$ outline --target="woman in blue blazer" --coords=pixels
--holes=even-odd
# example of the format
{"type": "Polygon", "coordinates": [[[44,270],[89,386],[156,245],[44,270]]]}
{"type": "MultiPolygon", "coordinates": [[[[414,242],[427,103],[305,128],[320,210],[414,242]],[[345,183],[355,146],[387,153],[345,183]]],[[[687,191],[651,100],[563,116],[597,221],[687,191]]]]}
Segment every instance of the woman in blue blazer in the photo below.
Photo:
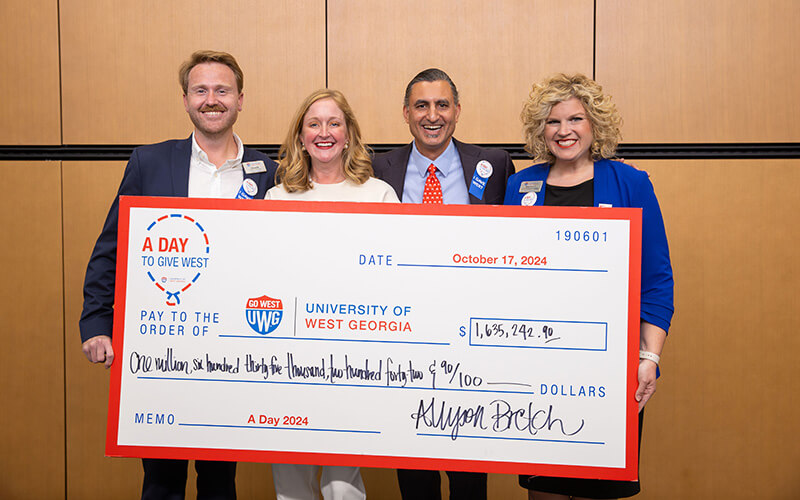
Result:
{"type": "MultiPolygon", "coordinates": [[[[571,76],[560,74],[534,85],[521,113],[526,139],[526,149],[539,163],[518,172],[509,179],[505,199],[506,205],[633,207],[642,208],[641,310],[639,382],[635,397],[639,403],[641,436],[642,410],[656,388],[657,367],[673,313],[673,278],[663,218],[648,173],[612,159],[619,141],[621,120],[609,96],[603,94],[601,85],[581,74],[571,76]]],[[[617,498],[635,495],[640,489],[638,481],[616,481],[526,476],[520,476],[520,484],[529,490],[529,498],[537,500],[574,497],[595,498],[617,498]]]]}

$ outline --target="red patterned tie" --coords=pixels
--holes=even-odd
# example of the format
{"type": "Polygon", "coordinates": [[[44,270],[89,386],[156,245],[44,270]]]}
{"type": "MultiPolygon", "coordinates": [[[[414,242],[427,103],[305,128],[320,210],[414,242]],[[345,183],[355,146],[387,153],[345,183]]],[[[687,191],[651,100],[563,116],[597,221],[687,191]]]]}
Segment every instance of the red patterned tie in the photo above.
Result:
{"type": "Polygon", "coordinates": [[[432,163],[428,168],[428,175],[424,187],[422,204],[443,204],[443,197],[440,183],[436,175],[437,167],[432,163]]]}

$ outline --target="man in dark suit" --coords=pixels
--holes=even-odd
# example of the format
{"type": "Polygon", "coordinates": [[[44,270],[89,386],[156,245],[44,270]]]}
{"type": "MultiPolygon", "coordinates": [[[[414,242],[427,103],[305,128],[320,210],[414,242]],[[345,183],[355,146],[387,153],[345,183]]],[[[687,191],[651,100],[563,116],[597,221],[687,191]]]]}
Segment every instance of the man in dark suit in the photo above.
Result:
{"type": "MultiPolygon", "coordinates": [[[[508,152],[483,148],[460,142],[452,138],[461,109],[456,86],[447,74],[440,69],[432,68],[421,72],[409,82],[405,94],[403,112],[414,140],[411,144],[389,152],[376,155],[372,162],[376,176],[390,184],[404,203],[489,204],[502,204],[508,179],[515,171],[508,152]]],[[[402,498],[406,500],[441,500],[439,471],[407,470],[399,469],[398,476],[402,498]]],[[[451,500],[485,500],[487,496],[487,477],[486,473],[448,472],[451,500]]]]}
{"type": "Polygon", "coordinates": [[[414,139],[412,143],[387,153],[377,154],[372,161],[376,176],[393,186],[403,203],[422,203],[427,184],[430,188],[431,182],[440,186],[442,202],[446,204],[503,204],[507,178],[515,172],[508,152],[497,149],[487,149],[458,141],[452,138],[461,110],[457,88],[448,75],[440,69],[430,68],[419,73],[411,80],[406,88],[403,110],[404,116],[414,139]],[[429,179],[431,170],[436,174],[429,179]]]}
{"type": "MultiPolygon", "coordinates": [[[[104,363],[107,369],[114,360],[111,338],[113,317],[119,195],[237,198],[263,198],[266,190],[273,186],[276,164],[262,153],[243,147],[242,142],[232,131],[243,102],[243,73],[233,56],[223,52],[197,51],[180,67],[179,76],[182,85],[184,106],[194,126],[193,134],[188,139],[168,141],[136,148],[127,164],[117,196],[113,202],[88,264],[84,286],[84,301],[82,314],[79,322],[83,352],[92,363],[104,363]]],[[[142,499],[183,499],[185,495],[187,460],[143,459],[144,475],[142,499]]],[[[196,461],[198,498],[217,499],[235,499],[235,462],[201,461],[196,461]]]]}

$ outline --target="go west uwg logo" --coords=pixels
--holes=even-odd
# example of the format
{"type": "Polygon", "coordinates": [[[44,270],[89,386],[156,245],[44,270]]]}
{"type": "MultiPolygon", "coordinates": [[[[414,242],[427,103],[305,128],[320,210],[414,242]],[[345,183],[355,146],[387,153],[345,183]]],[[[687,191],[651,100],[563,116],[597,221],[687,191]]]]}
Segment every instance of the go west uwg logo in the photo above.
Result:
{"type": "Polygon", "coordinates": [[[245,311],[246,319],[251,328],[259,334],[264,335],[271,333],[278,327],[281,321],[283,313],[282,300],[276,299],[264,295],[260,297],[248,299],[245,311]]]}

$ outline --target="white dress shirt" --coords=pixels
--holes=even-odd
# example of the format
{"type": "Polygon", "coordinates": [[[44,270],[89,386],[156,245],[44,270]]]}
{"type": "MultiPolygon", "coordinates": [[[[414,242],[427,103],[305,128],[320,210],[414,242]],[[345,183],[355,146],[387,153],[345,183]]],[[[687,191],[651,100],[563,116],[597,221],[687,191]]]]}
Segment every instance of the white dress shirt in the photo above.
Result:
{"type": "Polygon", "coordinates": [[[409,157],[402,196],[402,203],[422,203],[425,183],[429,174],[428,167],[433,163],[437,169],[436,175],[440,182],[444,204],[469,204],[470,200],[460,156],[451,137],[448,147],[442,154],[434,160],[429,159],[420,153],[414,141],[409,157]]]}
{"type": "Polygon", "coordinates": [[[243,144],[235,133],[234,138],[238,148],[237,157],[229,159],[219,168],[209,161],[207,154],[200,148],[192,133],[192,150],[190,162],[188,192],[188,197],[215,198],[234,198],[238,192],[244,179],[243,169],[241,165],[243,156],[243,144]]]}

